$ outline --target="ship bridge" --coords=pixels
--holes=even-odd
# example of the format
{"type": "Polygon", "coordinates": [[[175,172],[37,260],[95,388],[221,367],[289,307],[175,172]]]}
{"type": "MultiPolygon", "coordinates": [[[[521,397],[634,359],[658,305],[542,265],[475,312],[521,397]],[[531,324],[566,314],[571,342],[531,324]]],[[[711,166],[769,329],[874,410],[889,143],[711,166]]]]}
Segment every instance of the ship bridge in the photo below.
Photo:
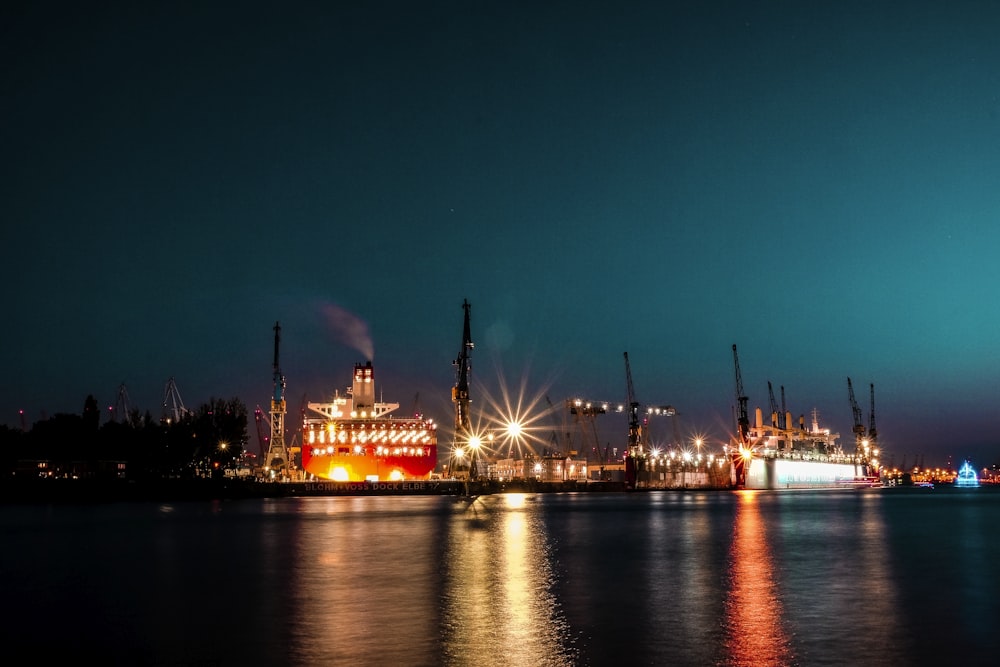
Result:
{"type": "Polygon", "coordinates": [[[329,420],[352,419],[377,419],[399,408],[399,403],[375,402],[374,382],[372,362],[370,361],[365,364],[355,364],[353,383],[346,396],[341,396],[336,392],[332,401],[327,403],[311,402],[307,405],[308,409],[320,414],[329,420]]]}

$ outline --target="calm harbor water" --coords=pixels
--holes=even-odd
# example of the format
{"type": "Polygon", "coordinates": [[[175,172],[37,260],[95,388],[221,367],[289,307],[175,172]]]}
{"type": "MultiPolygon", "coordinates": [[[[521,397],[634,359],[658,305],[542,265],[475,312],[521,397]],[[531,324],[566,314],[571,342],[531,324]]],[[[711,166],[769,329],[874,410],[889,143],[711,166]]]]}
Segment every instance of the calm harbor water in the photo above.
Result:
{"type": "Polygon", "coordinates": [[[204,503],[2,506],[0,520],[4,646],[25,657],[20,664],[75,664],[83,659],[118,665],[656,665],[864,665],[995,664],[1000,646],[1000,490],[935,488],[821,492],[654,492],[630,494],[487,495],[470,504],[451,497],[348,497],[247,500],[204,503]]]}

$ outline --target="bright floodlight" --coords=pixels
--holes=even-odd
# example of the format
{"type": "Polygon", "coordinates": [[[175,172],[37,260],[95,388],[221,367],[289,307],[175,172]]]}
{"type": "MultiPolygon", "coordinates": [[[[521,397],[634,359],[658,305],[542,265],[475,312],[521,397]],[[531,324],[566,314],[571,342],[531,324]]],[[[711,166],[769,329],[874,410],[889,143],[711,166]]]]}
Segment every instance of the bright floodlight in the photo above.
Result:
{"type": "Polygon", "coordinates": [[[520,423],[516,422],[509,422],[506,427],[506,432],[508,436],[517,438],[522,432],[522,427],[520,423]]]}
{"type": "Polygon", "coordinates": [[[482,441],[480,436],[473,435],[469,439],[469,447],[473,449],[478,449],[482,445],[482,441]]]}

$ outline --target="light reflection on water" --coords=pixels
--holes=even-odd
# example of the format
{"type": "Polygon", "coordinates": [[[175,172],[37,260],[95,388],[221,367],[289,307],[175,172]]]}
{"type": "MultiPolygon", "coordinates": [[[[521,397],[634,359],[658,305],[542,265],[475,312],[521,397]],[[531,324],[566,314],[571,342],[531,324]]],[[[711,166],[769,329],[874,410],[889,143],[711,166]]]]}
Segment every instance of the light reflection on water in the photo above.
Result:
{"type": "Polygon", "coordinates": [[[990,573],[1000,558],[1000,536],[991,528],[1000,511],[1000,490],[978,489],[965,493],[947,491],[682,493],[496,495],[469,502],[449,497],[334,497],[199,503],[0,507],[0,571],[6,572],[3,597],[9,610],[0,638],[7,645],[43,647],[49,664],[97,657],[104,664],[205,665],[605,665],[609,664],[696,665],[789,664],[806,665],[952,664],[959,648],[965,664],[992,664],[1000,648],[1000,581],[990,573]]]}
{"type": "Polygon", "coordinates": [[[443,601],[442,650],[446,665],[573,665],[572,653],[566,645],[566,623],[558,614],[559,607],[551,592],[553,572],[548,541],[536,512],[528,511],[524,494],[512,494],[480,499],[466,505],[462,501],[450,524],[448,558],[444,570],[446,583],[443,601]]]}
{"type": "Polygon", "coordinates": [[[566,624],[558,615],[559,606],[550,591],[553,574],[548,545],[536,512],[525,511],[525,496],[511,494],[480,498],[472,502],[463,499],[363,498],[302,501],[306,519],[292,547],[297,552],[292,582],[295,614],[293,655],[300,664],[327,664],[572,665],[572,652],[564,645],[566,624]]]}
{"type": "Polygon", "coordinates": [[[731,665],[788,665],[793,663],[789,637],[783,625],[784,619],[782,604],[773,571],[774,566],[758,504],[756,491],[739,491],[736,518],[734,523],[729,570],[729,587],[725,607],[726,638],[724,644],[726,651],[722,664],[731,665]]]}
{"type": "Polygon", "coordinates": [[[286,548],[295,551],[290,579],[293,619],[291,653],[297,664],[411,664],[414,656],[434,656],[438,632],[437,615],[438,541],[433,538],[440,519],[440,499],[426,498],[355,497],[300,499],[301,527],[286,548]]]}

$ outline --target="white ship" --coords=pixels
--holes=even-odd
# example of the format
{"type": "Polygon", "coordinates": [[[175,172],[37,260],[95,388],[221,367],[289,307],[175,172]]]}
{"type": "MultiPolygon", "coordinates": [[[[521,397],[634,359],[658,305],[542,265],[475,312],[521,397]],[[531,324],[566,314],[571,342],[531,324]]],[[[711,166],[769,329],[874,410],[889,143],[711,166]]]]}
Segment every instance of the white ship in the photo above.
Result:
{"type": "Polygon", "coordinates": [[[742,468],[742,483],[737,479],[737,485],[747,489],[792,489],[847,488],[881,486],[878,476],[873,474],[869,462],[858,455],[844,452],[838,441],[839,435],[819,426],[818,413],[814,408],[810,427],[806,428],[804,416],[800,416],[798,426],[793,426],[790,412],[785,414],[784,427],[780,427],[776,415],[772,415],[771,425],[763,422],[762,411],[757,408],[755,422],[749,429],[746,445],[739,447],[739,455],[742,460],[734,469],[742,468]]]}

